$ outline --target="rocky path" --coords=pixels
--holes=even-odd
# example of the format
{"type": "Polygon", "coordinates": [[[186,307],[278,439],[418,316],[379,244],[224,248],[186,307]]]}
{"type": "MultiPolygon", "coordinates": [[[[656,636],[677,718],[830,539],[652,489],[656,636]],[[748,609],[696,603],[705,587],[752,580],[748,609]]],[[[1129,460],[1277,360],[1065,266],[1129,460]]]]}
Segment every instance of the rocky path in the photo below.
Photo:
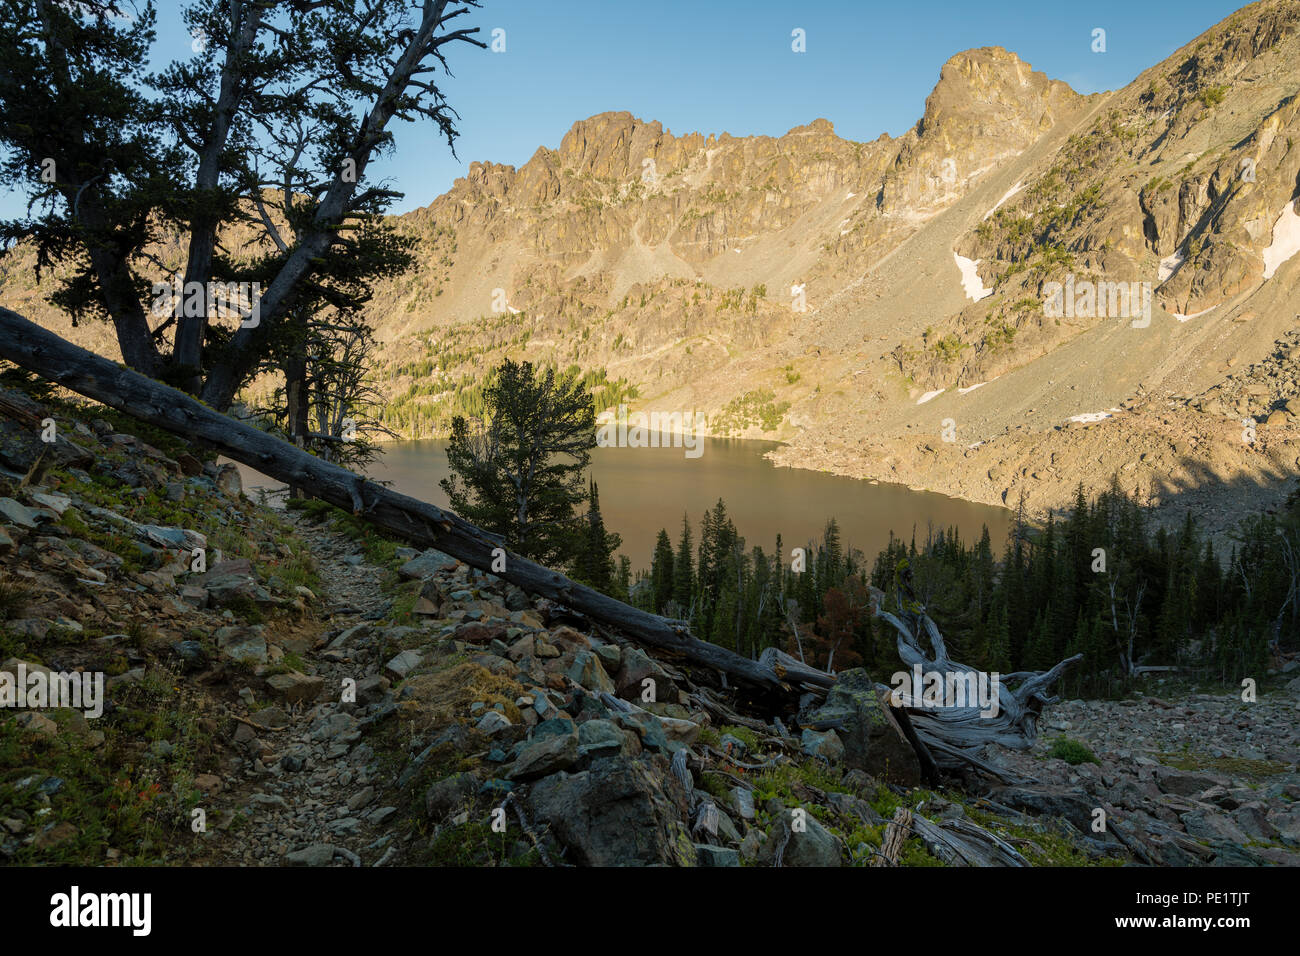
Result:
{"type": "Polygon", "coordinates": [[[362,740],[378,709],[369,707],[383,698],[386,681],[365,674],[378,669],[374,654],[351,654],[348,640],[363,637],[371,621],[379,621],[392,606],[380,587],[385,571],[367,562],[356,543],[330,527],[295,518],[296,529],[315,555],[323,588],[321,627],[314,640],[304,639],[296,649],[309,680],[297,680],[277,702],[269,704],[245,688],[239,692],[249,711],[233,740],[245,755],[213,795],[221,806],[215,863],[226,865],[359,865],[386,862],[394,855],[385,825],[397,808],[382,805],[374,750],[362,740]],[[343,702],[345,681],[357,681],[355,701],[343,702]]]}

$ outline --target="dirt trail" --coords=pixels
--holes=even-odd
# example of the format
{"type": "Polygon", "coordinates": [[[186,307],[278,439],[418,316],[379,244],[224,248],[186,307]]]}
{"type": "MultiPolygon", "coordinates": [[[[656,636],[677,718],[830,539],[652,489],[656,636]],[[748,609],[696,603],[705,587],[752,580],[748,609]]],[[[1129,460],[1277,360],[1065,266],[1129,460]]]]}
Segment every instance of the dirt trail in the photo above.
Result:
{"type": "Polygon", "coordinates": [[[233,742],[246,755],[224,773],[220,790],[213,795],[216,813],[209,812],[209,827],[215,831],[210,865],[244,865],[372,865],[384,860],[393,838],[383,826],[397,811],[380,803],[375,753],[363,737],[370,721],[363,704],[340,702],[346,678],[362,684],[365,672],[376,672],[381,665],[376,656],[353,660],[329,643],[383,617],[391,605],[379,586],[386,571],[367,562],[356,543],[327,525],[314,524],[295,515],[296,531],[309,546],[318,563],[323,614],[315,633],[307,632],[297,645],[303,672],[321,680],[313,698],[273,704],[242,689],[240,693],[247,708],[233,742]]]}

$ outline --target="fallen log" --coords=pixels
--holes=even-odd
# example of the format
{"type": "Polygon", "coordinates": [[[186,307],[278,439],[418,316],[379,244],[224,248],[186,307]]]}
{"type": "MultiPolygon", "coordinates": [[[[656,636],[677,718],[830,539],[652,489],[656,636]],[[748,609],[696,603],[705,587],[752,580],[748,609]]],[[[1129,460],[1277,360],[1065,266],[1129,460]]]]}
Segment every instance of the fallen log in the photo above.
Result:
{"type": "Polygon", "coordinates": [[[950,865],[988,867],[998,866],[1017,867],[1028,867],[1029,863],[1014,847],[1000,837],[968,820],[956,819],[935,823],[918,814],[913,814],[911,819],[912,829],[926,844],[932,854],[950,865]]]}
{"type": "Polygon", "coordinates": [[[692,636],[685,622],[671,620],[624,604],[510,551],[507,543],[446,510],[388,489],[314,456],[263,431],[225,416],[186,394],[80,348],[10,310],[0,307],[0,356],[49,381],[187,439],[200,441],[230,458],[352,513],[395,537],[421,547],[434,548],[480,570],[492,573],[530,593],[561,603],[627,635],[629,639],[723,673],[750,692],[787,698],[798,693],[771,668],[692,636]],[[493,562],[504,550],[505,570],[493,571],[493,562]]]}

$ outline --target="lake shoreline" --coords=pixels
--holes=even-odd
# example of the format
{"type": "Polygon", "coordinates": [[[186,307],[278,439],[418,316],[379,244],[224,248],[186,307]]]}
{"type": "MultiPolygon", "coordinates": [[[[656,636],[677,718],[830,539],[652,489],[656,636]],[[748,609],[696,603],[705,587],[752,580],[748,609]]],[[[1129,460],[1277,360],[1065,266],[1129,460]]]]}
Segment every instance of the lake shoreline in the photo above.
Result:
{"type": "MultiPolygon", "coordinates": [[[[930,490],[779,464],[768,457],[785,444],[764,439],[702,438],[700,458],[687,457],[681,447],[594,448],[590,474],[598,486],[605,527],[623,538],[619,552],[630,559],[634,571],[648,569],[659,530],[666,531],[676,548],[685,516],[692,528],[692,545],[697,547],[702,516],[722,499],[748,550],[757,544],[770,555],[780,535],[785,552],[822,539],[828,520],[836,520],[844,547],[861,549],[870,561],[887,544],[890,533],[904,540],[955,527],[965,541],[977,540],[984,525],[999,548],[1014,517],[1010,510],[969,502],[930,490]]],[[[445,508],[449,503],[438,482],[449,474],[445,440],[423,439],[385,443],[383,457],[367,470],[370,480],[388,481],[400,492],[445,508]]],[[[281,487],[283,483],[262,481],[252,469],[240,468],[250,493],[259,487],[281,487]]]]}

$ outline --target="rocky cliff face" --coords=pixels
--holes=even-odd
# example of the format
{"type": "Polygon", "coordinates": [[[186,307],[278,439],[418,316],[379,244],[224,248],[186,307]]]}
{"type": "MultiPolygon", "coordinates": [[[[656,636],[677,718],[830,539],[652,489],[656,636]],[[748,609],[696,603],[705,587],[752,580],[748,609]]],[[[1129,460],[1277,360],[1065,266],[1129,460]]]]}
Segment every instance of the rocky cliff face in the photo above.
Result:
{"type": "Polygon", "coordinates": [[[1068,116],[1080,98],[1066,84],[1048,79],[1010,52],[996,46],[958,53],[943,66],[937,86],[927,99],[925,113],[915,128],[900,140],[900,148],[880,191],[879,208],[897,215],[938,212],[956,200],[997,165],[1020,154],[1058,121],[1062,115],[1068,116]]]}
{"type": "Polygon", "coordinates": [[[451,341],[469,360],[446,373],[426,409],[523,339],[528,358],[597,369],[632,382],[642,398],[706,409],[738,434],[764,434],[756,420],[727,411],[798,382],[803,332],[827,301],[853,302],[862,273],[1083,105],[1084,99],[999,47],[958,53],[944,66],[921,119],[904,137],[859,143],[843,140],[823,118],[778,137],[678,136],[625,113],[605,113],[576,123],[554,150],[542,148],[521,168],[476,162],[445,196],[404,218],[403,225],[423,238],[427,267],[418,279],[398,281],[379,298],[375,313],[385,340],[393,392],[419,392],[422,385],[403,373],[413,355],[451,341]]]}

